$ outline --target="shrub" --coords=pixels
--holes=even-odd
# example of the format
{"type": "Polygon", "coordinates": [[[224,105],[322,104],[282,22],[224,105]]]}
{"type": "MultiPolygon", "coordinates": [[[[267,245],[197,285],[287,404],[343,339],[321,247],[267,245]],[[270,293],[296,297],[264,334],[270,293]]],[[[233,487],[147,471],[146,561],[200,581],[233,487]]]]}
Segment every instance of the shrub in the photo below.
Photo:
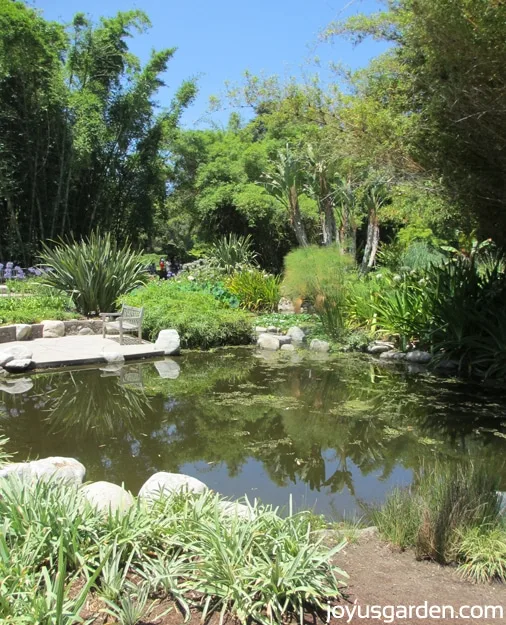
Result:
{"type": "Polygon", "coordinates": [[[47,295],[28,295],[20,297],[0,297],[0,324],[31,323],[36,323],[46,319],[62,320],[75,318],[77,314],[70,312],[73,308],[73,304],[70,298],[61,292],[57,293],[46,289],[47,295]]]}
{"type": "Polygon", "coordinates": [[[296,249],[288,254],[285,259],[285,274],[281,292],[294,301],[299,300],[307,300],[313,304],[326,332],[333,338],[338,338],[344,327],[347,281],[350,277],[354,265],[351,257],[342,253],[337,246],[325,247],[308,246],[310,247],[296,249]]]}
{"type": "Polygon", "coordinates": [[[50,269],[45,277],[45,284],[70,294],[78,311],[85,315],[102,312],[114,312],[118,298],[144,283],[147,279],[140,255],[134,252],[128,243],[121,247],[112,239],[110,234],[102,235],[95,233],[80,242],[73,241],[68,243],[61,241],[53,248],[43,243],[42,261],[50,269]]]}
{"type": "Polygon", "coordinates": [[[226,287],[230,293],[234,294],[239,300],[242,306],[252,311],[267,311],[272,312],[277,310],[277,306],[280,298],[280,278],[266,273],[258,269],[250,269],[234,274],[226,283],[226,287]]]}
{"type": "Polygon", "coordinates": [[[142,288],[137,289],[122,299],[125,304],[146,308],[143,324],[143,331],[148,339],[155,340],[160,330],[173,327],[178,330],[183,348],[197,348],[206,349],[222,345],[238,345],[251,343],[252,331],[252,319],[246,312],[231,308],[208,293],[200,291],[188,291],[184,282],[171,281],[154,281],[142,288]]]}
{"type": "Polygon", "coordinates": [[[212,246],[209,252],[208,256],[216,266],[223,270],[228,274],[254,265],[256,262],[257,255],[252,248],[252,240],[251,235],[243,236],[238,236],[232,233],[228,237],[224,237],[212,246]]]}

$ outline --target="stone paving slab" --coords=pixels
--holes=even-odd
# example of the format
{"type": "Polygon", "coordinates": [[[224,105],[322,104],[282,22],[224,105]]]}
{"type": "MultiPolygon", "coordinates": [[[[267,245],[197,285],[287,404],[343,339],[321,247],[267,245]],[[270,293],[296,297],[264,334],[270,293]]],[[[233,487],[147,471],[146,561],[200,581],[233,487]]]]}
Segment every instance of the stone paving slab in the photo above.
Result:
{"type": "Polygon", "coordinates": [[[8,351],[9,347],[18,346],[33,352],[32,358],[36,368],[53,368],[65,366],[72,366],[107,362],[102,353],[107,352],[114,352],[122,354],[126,360],[160,357],[164,355],[164,350],[156,349],[154,344],[146,342],[141,344],[127,344],[121,345],[115,340],[95,335],[86,335],[84,336],[67,336],[59,338],[42,338],[26,341],[17,341],[2,343],[0,347],[0,351],[8,351]]]}

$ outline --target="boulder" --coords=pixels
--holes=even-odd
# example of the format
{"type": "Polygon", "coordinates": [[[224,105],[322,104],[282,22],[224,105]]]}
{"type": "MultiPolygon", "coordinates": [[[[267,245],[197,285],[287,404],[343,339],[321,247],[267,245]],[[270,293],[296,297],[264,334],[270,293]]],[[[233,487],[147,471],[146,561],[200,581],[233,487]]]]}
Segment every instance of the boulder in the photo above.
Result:
{"type": "MultiPolygon", "coordinates": [[[[17,359],[32,359],[33,352],[24,346],[20,345],[12,345],[3,349],[2,354],[5,354],[11,356],[10,360],[17,359]]],[[[1,356],[0,358],[0,365],[1,363],[1,356]]]]}
{"type": "Polygon", "coordinates": [[[114,514],[118,513],[123,515],[134,503],[134,499],[130,493],[121,486],[105,481],[99,481],[87,485],[83,487],[82,492],[86,500],[93,508],[99,512],[114,514]]]}
{"type": "Polygon", "coordinates": [[[0,470],[0,478],[12,475],[16,475],[21,478],[27,478],[37,480],[53,477],[78,484],[82,483],[86,471],[84,465],[72,458],[60,457],[49,457],[44,459],[23,463],[15,463],[9,464],[0,470]]]}
{"type": "Polygon", "coordinates": [[[248,520],[254,520],[256,516],[252,508],[246,505],[237,502],[229,501],[219,501],[217,505],[219,511],[223,516],[248,520]]]}
{"type": "Polygon", "coordinates": [[[35,367],[35,362],[31,359],[15,359],[11,360],[4,365],[4,368],[10,373],[22,373],[35,367]]]}
{"type": "Polygon", "coordinates": [[[283,297],[279,300],[278,307],[278,311],[280,312],[292,314],[295,313],[295,308],[293,302],[289,299],[285,297],[283,297]]]}
{"type": "Polygon", "coordinates": [[[267,328],[262,326],[256,326],[255,328],[255,332],[260,333],[258,334],[267,333],[267,328]]]}
{"type": "Polygon", "coordinates": [[[407,358],[405,353],[394,350],[389,350],[391,351],[384,352],[380,354],[380,360],[395,361],[403,361],[407,358]]]}
{"type": "Polygon", "coordinates": [[[279,340],[280,346],[282,346],[287,345],[292,343],[292,337],[287,335],[276,335],[275,338],[277,338],[279,340]]]}
{"type": "Polygon", "coordinates": [[[106,362],[111,364],[124,362],[125,359],[123,354],[119,352],[111,351],[103,351],[102,356],[106,362]]]}
{"type": "Polygon", "coordinates": [[[7,378],[0,381],[0,392],[4,392],[11,395],[21,394],[25,393],[29,391],[33,388],[33,381],[28,378],[15,378],[11,379],[7,378]]]}
{"type": "Polygon", "coordinates": [[[328,342],[321,340],[317,339],[313,339],[311,342],[309,347],[311,351],[325,353],[329,352],[330,348],[330,344],[328,342]]]}
{"type": "Polygon", "coordinates": [[[276,333],[278,332],[278,328],[275,326],[272,325],[267,327],[267,333],[276,333]]]}
{"type": "Polygon", "coordinates": [[[84,336],[89,335],[93,335],[94,333],[92,329],[88,327],[84,327],[78,330],[78,335],[84,336]]]}
{"type": "Polygon", "coordinates": [[[1,378],[7,375],[7,371],[4,368],[0,367],[0,378],[1,378]]]}
{"type": "Polygon", "coordinates": [[[160,377],[164,379],[177,379],[180,374],[180,367],[178,363],[173,360],[167,360],[154,363],[160,377]]]}
{"type": "Polygon", "coordinates": [[[65,336],[65,326],[63,321],[50,320],[42,321],[43,330],[42,331],[42,338],[59,338],[65,336]]]}
{"type": "Polygon", "coordinates": [[[0,352],[0,367],[5,367],[6,364],[11,361],[14,360],[15,356],[8,352],[0,352]]]}
{"type": "Polygon", "coordinates": [[[431,354],[427,352],[419,350],[414,350],[407,353],[406,356],[406,361],[411,363],[422,364],[426,364],[430,362],[432,358],[431,354]]]}
{"type": "Polygon", "coordinates": [[[292,338],[293,342],[299,343],[303,342],[306,336],[304,332],[300,327],[296,326],[293,326],[288,329],[287,334],[289,336],[292,338]]]}
{"type": "Polygon", "coordinates": [[[270,334],[264,333],[266,334],[261,334],[258,338],[257,345],[262,349],[272,351],[276,351],[280,349],[280,343],[279,338],[270,334]]]}
{"type": "Polygon", "coordinates": [[[293,344],[287,343],[282,345],[281,346],[281,351],[295,351],[295,347],[293,344]]]}
{"type": "Polygon", "coordinates": [[[384,344],[380,344],[372,343],[367,347],[367,351],[368,353],[373,355],[377,354],[381,354],[392,350],[392,346],[384,344]]]}
{"type": "Polygon", "coordinates": [[[177,330],[173,329],[168,329],[164,330],[161,330],[155,343],[155,348],[158,350],[163,350],[165,355],[178,355],[180,352],[180,338],[177,330]]]}
{"type": "Polygon", "coordinates": [[[27,340],[30,338],[31,334],[31,325],[27,324],[16,324],[16,341],[20,341],[27,340]]]}
{"type": "Polygon", "coordinates": [[[144,483],[139,492],[139,497],[149,500],[154,500],[158,498],[162,495],[169,495],[180,491],[184,491],[196,493],[201,493],[207,490],[207,486],[199,480],[190,476],[165,472],[158,472],[153,475],[144,483]]]}
{"type": "Polygon", "coordinates": [[[407,365],[407,372],[411,374],[417,374],[426,373],[427,369],[427,367],[422,364],[412,363],[407,365]]]}

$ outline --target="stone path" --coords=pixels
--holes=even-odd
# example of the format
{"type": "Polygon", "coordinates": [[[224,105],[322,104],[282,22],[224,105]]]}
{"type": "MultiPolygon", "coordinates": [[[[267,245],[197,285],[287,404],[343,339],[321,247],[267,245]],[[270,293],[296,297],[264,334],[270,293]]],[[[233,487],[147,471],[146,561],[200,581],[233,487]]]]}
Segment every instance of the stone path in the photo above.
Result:
{"type": "Polygon", "coordinates": [[[164,355],[164,349],[155,348],[154,344],[146,342],[139,344],[128,344],[120,345],[118,341],[110,338],[103,338],[97,335],[86,335],[84,336],[67,336],[59,338],[42,338],[26,341],[7,342],[0,344],[0,351],[8,351],[10,347],[18,346],[32,352],[32,359],[35,363],[35,368],[45,368],[82,365],[88,364],[108,362],[104,354],[109,353],[122,354],[125,360],[148,358],[152,358],[164,355]]]}

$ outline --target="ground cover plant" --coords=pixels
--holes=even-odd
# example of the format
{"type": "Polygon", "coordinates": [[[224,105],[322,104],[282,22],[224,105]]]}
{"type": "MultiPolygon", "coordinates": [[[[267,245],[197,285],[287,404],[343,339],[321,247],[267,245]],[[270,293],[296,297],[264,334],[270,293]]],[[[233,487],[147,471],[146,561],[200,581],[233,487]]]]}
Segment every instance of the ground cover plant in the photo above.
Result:
{"type": "Polygon", "coordinates": [[[331,549],[324,546],[311,527],[312,515],[304,513],[281,516],[271,507],[247,503],[251,518],[224,514],[224,501],[211,492],[198,495],[181,493],[150,503],[139,501],[124,515],[99,514],[86,503],[78,487],[53,480],[31,482],[10,478],[1,482],[0,515],[0,615],[2,622],[29,625],[71,625],[81,618],[90,623],[99,611],[105,611],[122,623],[137,623],[153,614],[157,616],[178,608],[185,621],[196,608],[204,620],[216,611],[222,620],[227,614],[236,617],[239,622],[278,623],[291,616],[302,623],[305,613],[323,611],[328,603],[339,599],[346,574],[329,562],[342,549],[344,542],[331,549]]]}
{"type": "Polygon", "coordinates": [[[469,464],[453,466],[439,466],[421,475],[409,489],[394,489],[381,507],[371,510],[372,522],[377,526],[382,537],[402,549],[414,548],[417,558],[433,560],[441,564],[456,564],[461,574],[468,579],[479,582],[495,580],[506,581],[506,521],[501,510],[501,500],[497,490],[497,479],[469,464]]]}
{"type": "Polygon", "coordinates": [[[154,280],[144,287],[135,290],[121,300],[126,304],[145,308],[145,316],[143,322],[143,331],[147,339],[154,340],[161,329],[176,328],[181,336],[181,345],[186,348],[200,348],[205,349],[222,345],[238,345],[251,343],[253,318],[247,312],[230,307],[227,302],[221,301],[208,292],[203,291],[196,287],[187,288],[187,281],[158,281],[154,280]]]}

